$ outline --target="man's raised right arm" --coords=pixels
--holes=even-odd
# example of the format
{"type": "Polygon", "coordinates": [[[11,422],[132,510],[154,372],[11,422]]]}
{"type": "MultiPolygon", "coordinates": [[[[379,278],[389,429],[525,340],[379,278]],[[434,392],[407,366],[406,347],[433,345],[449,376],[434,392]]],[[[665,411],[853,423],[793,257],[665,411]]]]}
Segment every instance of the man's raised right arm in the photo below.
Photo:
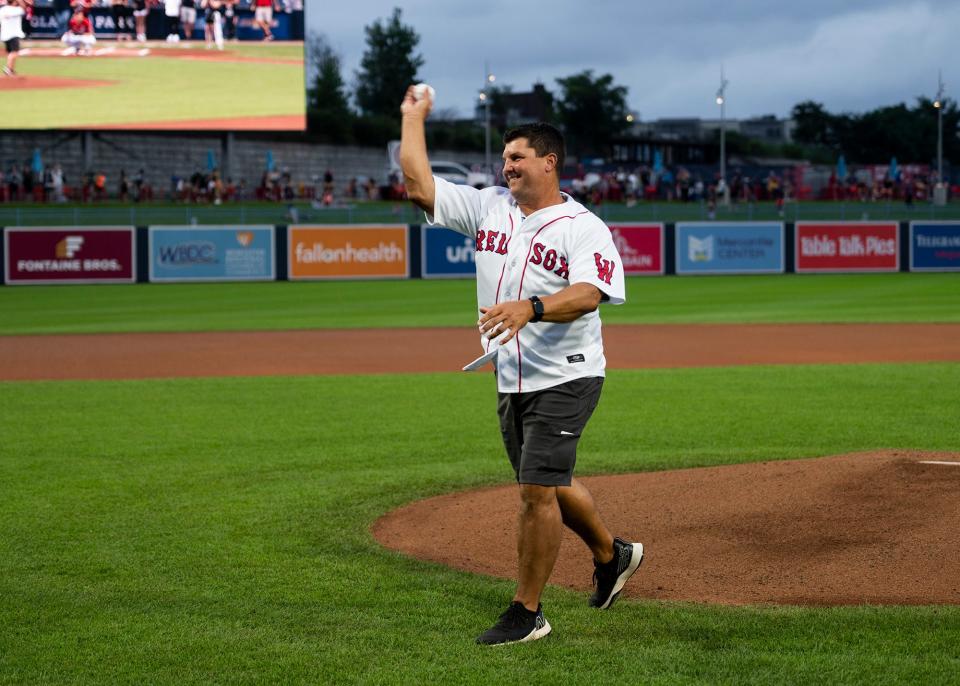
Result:
{"type": "Polygon", "coordinates": [[[409,86],[401,105],[402,123],[399,159],[408,198],[428,214],[433,216],[435,203],[435,184],[427,153],[425,137],[425,121],[430,112],[433,103],[428,92],[421,100],[416,100],[413,95],[413,86],[409,86]]]}

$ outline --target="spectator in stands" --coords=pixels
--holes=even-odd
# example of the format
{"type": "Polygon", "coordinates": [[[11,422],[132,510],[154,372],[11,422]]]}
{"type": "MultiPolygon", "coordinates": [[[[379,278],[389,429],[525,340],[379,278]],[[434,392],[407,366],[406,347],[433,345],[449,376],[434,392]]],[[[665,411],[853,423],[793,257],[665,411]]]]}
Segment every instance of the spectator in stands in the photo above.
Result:
{"type": "Polygon", "coordinates": [[[223,19],[224,34],[227,40],[237,40],[237,20],[235,10],[238,0],[224,0],[223,19]]]}
{"type": "Polygon", "coordinates": [[[125,202],[129,199],[129,191],[130,187],[125,172],[125,170],[121,169],[118,187],[118,196],[120,201],[125,202]]]}
{"type": "Polygon", "coordinates": [[[53,167],[47,166],[44,170],[42,176],[43,194],[43,198],[46,202],[53,198],[53,178],[52,180],[53,167]]]}
{"type": "Polygon", "coordinates": [[[23,166],[22,175],[22,185],[24,196],[29,198],[33,195],[35,175],[33,170],[30,164],[25,163],[23,166]]]}
{"type": "Polygon", "coordinates": [[[146,23],[149,12],[147,5],[147,0],[133,0],[132,12],[135,26],[136,40],[139,42],[146,42],[146,23]]]}
{"type": "Polygon", "coordinates": [[[85,16],[81,8],[76,8],[68,24],[68,31],[62,36],[61,41],[67,45],[68,53],[76,55],[90,55],[96,42],[92,23],[89,17],[85,16]]]}
{"type": "Polygon", "coordinates": [[[274,4],[274,0],[254,0],[255,9],[254,24],[260,28],[264,33],[263,41],[270,41],[274,39],[271,28],[273,18],[274,4]]]}
{"type": "Polygon", "coordinates": [[[220,205],[223,199],[224,187],[218,171],[214,170],[208,182],[208,194],[212,199],[213,204],[220,205]]]}
{"type": "MultiPolygon", "coordinates": [[[[32,32],[32,25],[31,20],[34,14],[34,0],[20,0],[20,3],[24,10],[24,16],[22,17],[21,24],[22,31],[25,39],[29,39],[32,32]]],[[[15,4],[9,0],[8,0],[8,4],[15,4]]]]}
{"type": "Polygon", "coordinates": [[[66,178],[60,165],[56,163],[51,172],[51,177],[52,195],[53,201],[59,203],[66,202],[66,198],[64,192],[64,187],[66,182],[66,178]]]}
{"type": "Polygon", "coordinates": [[[224,50],[222,18],[222,14],[223,4],[222,0],[202,0],[202,7],[206,10],[205,23],[205,40],[207,49],[211,49],[215,43],[218,50],[224,50]]]}
{"type": "Polygon", "coordinates": [[[107,178],[105,173],[101,172],[94,176],[94,184],[95,200],[106,200],[108,196],[107,189],[107,178]]]}
{"type": "Polygon", "coordinates": [[[357,186],[357,181],[356,177],[352,177],[349,181],[347,185],[346,191],[346,195],[348,198],[355,199],[357,196],[358,191],[357,186]]]}
{"type": "Polygon", "coordinates": [[[128,27],[128,11],[127,0],[111,0],[111,14],[114,24],[116,41],[121,41],[130,40],[130,27],[128,27]]]}
{"type": "Polygon", "coordinates": [[[188,41],[192,39],[195,33],[195,28],[197,16],[196,7],[196,0],[180,0],[180,19],[181,27],[183,32],[184,40],[188,41]]]}
{"type": "Polygon", "coordinates": [[[19,0],[13,0],[0,8],[0,40],[5,44],[6,54],[6,62],[3,68],[3,73],[10,78],[16,75],[16,62],[18,58],[20,49],[20,40],[25,37],[22,29],[25,12],[19,0]]]}
{"type": "Polygon", "coordinates": [[[71,0],[71,5],[73,12],[80,10],[85,17],[89,17],[91,11],[94,5],[94,0],[71,0]]]}
{"type": "Polygon", "coordinates": [[[166,39],[167,42],[179,42],[180,38],[179,33],[179,28],[181,0],[163,0],[167,34],[166,39]]]}
{"type": "Polygon", "coordinates": [[[134,201],[139,201],[141,198],[142,190],[144,182],[144,171],[141,167],[134,175],[132,182],[132,185],[134,201]]]}
{"type": "Polygon", "coordinates": [[[334,178],[331,170],[327,169],[324,175],[324,180],[322,198],[323,205],[332,205],[334,200],[334,178]]]}
{"type": "Polygon", "coordinates": [[[57,37],[61,37],[67,30],[69,20],[72,15],[71,0],[53,0],[54,18],[56,23],[57,37]]]}

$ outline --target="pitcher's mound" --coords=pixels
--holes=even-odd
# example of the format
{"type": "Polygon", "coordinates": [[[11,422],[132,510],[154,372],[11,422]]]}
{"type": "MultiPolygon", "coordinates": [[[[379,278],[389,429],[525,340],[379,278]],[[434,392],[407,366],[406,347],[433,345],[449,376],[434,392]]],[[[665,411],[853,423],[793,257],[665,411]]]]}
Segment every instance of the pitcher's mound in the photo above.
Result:
{"type": "MultiPolygon", "coordinates": [[[[923,453],[897,450],[798,460],[768,462],[582,479],[593,494],[609,527],[618,536],[644,542],[645,561],[622,594],[627,597],[734,604],[761,603],[816,605],[883,604],[960,604],[960,453],[923,453]]],[[[391,549],[472,572],[516,578],[515,526],[519,500],[516,485],[509,486],[448,495],[414,503],[382,517],[372,528],[377,541],[391,549]]],[[[567,530],[551,583],[587,591],[591,585],[592,565],[588,550],[567,530]]]]}

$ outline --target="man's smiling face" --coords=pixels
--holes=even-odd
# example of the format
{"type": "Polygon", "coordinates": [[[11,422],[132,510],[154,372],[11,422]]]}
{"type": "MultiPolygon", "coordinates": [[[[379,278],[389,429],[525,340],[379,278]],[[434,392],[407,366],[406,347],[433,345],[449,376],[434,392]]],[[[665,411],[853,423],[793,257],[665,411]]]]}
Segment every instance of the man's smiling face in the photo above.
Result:
{"type": "Polygon", "coordinates": [[[516,201],[521,205],[528,204],[536,198],[549,183],[548,178],[548,171],[553,169],[555,163],[552,155],[538,157],[535,149],[530,146],[527,138],[518,138],[506,143],[502,157],[504,162],[503,175],[508,187],[516,201]]]}

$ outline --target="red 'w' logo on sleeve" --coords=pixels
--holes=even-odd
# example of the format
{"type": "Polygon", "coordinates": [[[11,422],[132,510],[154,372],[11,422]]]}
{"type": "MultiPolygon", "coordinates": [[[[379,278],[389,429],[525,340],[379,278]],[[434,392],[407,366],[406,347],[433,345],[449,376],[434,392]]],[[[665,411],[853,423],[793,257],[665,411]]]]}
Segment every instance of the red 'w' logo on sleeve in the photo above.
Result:
{"type": "Polygon", "coordinates": [[[610,260],[603,259],[601,253],[594,253],[595,261],[598,273],[598,278],[609,285],[613,276],[615,268],[615,264],[610,260]]]}

